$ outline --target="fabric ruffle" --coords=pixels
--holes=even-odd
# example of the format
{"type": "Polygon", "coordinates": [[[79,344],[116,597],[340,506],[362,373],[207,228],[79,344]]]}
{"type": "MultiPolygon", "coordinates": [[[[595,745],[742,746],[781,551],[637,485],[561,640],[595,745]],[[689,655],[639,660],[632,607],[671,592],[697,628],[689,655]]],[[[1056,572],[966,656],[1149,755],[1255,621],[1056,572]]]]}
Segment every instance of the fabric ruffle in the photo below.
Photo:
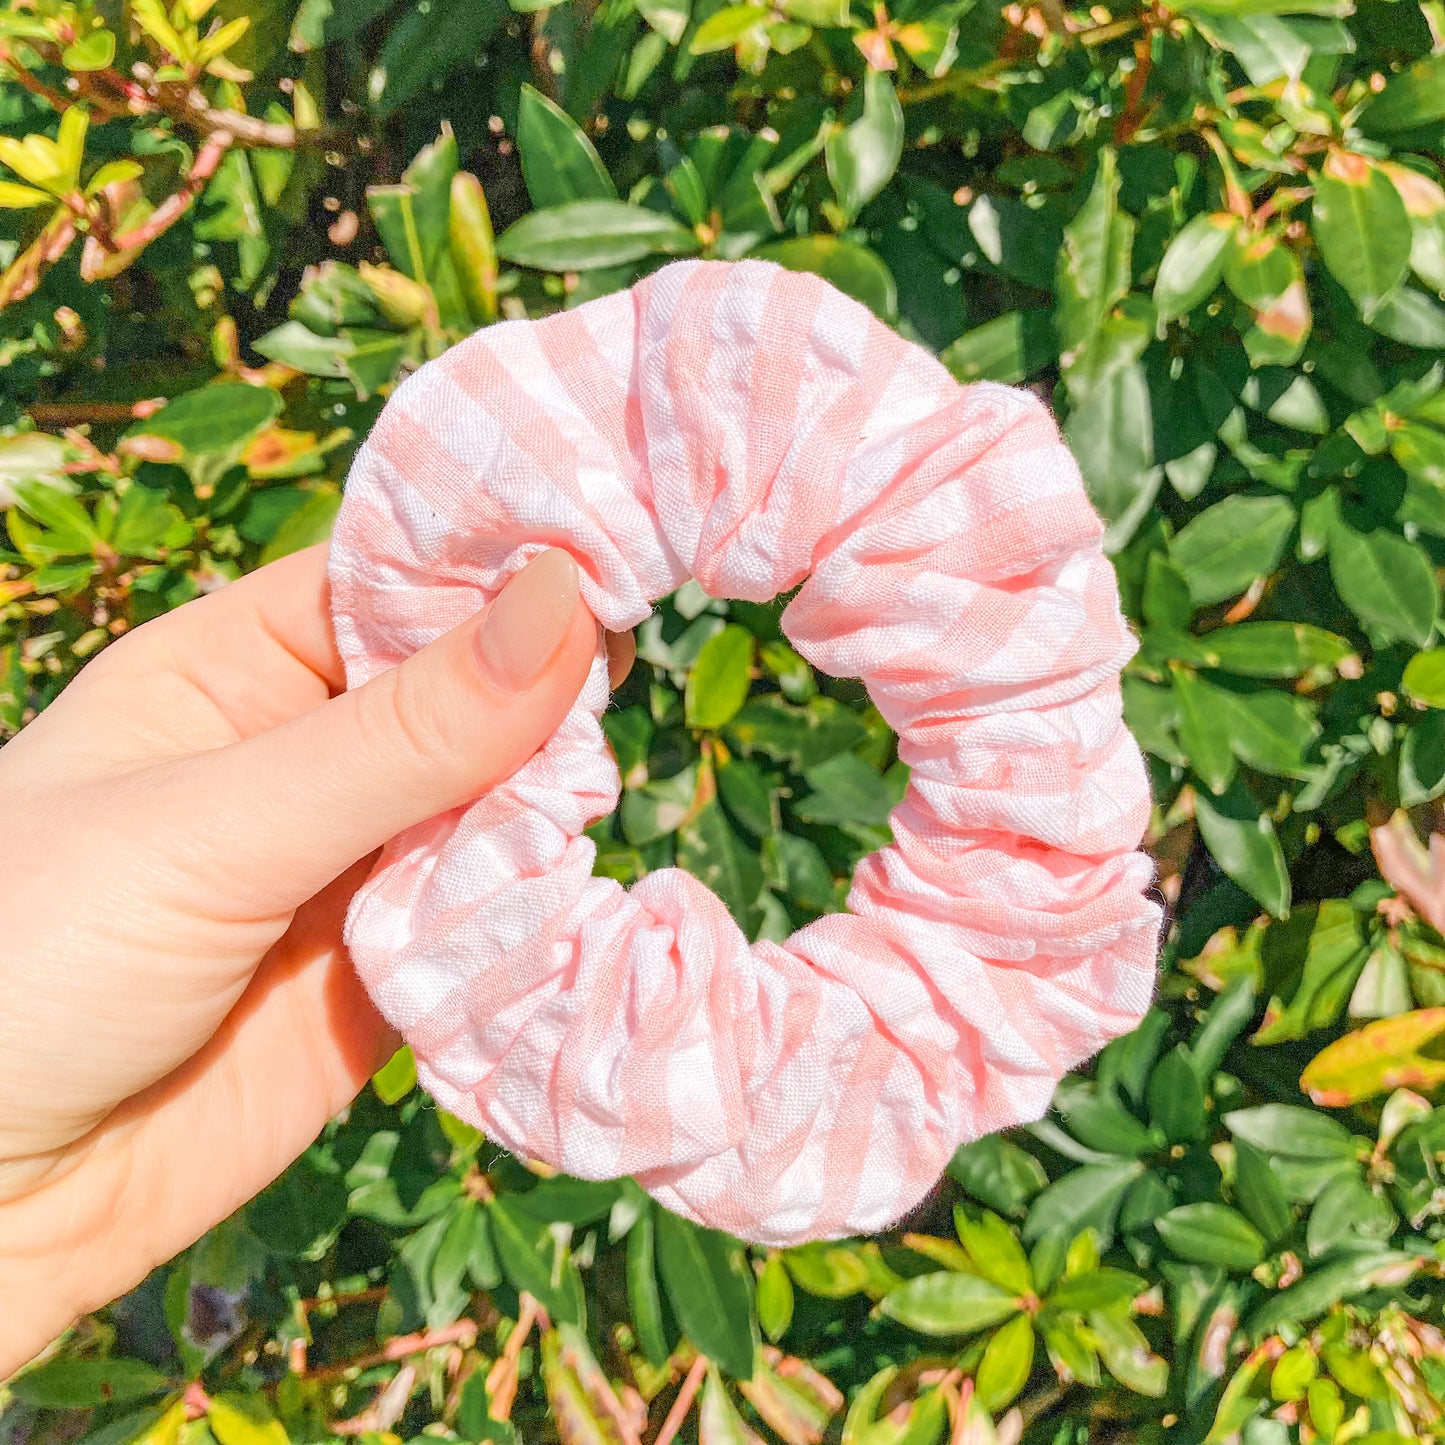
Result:
{"type": "Polygon", "coordinates": [[[610,630],[631,628],[690,576],[714,596],[763,602],[802,584],[781,622],[797,651],[828,674],[859,677],[898,738],[912,780],[892,819],[895,842],[859,865],[845,913],[822,917],[782,944],[749,943],[717,897],[676,868],[652,873],[629,890],[591,873],[595,848],[581,830],[617,805],[621,781],[597,720],[610,698],[602,654],[566,723],[507,785],[395,838],[351,906],[345,937],[366,988],[415,1050],[420,1079],[441,1104],[512,1150],[587,1179],[631,1174],[664,1205],[692,1219],[767,1245],[882,1230],[923,1198],[960,1142],[1043,1115],[1059,1076],[1137,1023],[1151,1002],[1159,919],[1140,842],[1150,806],[1142,757],[1122,721],[1118,673],[1135,649],[1078,469],[1046,408],[1029,393],[989,383],[959,386],[937,361],[820,279],[763,262],[674,261],[628,290],[541,320],[501,322],[453,348],[399,386],[355,460],[331,546],[332,611],[350,686],[361,684],[472,615],[536,552],[560,545],[578,560],[585,602],[610,630]]]}

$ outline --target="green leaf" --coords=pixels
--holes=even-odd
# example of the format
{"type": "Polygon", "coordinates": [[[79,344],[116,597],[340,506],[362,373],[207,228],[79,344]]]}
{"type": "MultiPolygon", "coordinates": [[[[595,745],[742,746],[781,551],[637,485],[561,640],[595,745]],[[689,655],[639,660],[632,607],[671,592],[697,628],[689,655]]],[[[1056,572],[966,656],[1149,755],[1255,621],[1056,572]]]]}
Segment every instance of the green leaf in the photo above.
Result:
{"type": "Polygon", "coordinates": [[[1172,689],[1148,683],[1137,677],[1125,675],[1122,686],[1126,723],[1141,747],[1147,752],[1173,765],[1186,766],[1189,757],[1182,750],[1175,732],[1179,719],[1177,701],[1172,689]]]}
{"type": "Polygon", "coordinates": [[[1241,623],[1214,631],[1200,639],[1207,664],[1241,676],[1276,679],[1292,678],[1318,668],[1333,668],[1351,654],[1352,648],[1346,639],[1309,624],[1275,621],[1241,623]]]}
{"type": "Polygon", "coordinates": [[[887,265],[872,251],[851,241],[822,235],[793,238],[766,244],[753,249],[752,256],[776,262],[790,270],[818,274],[886,320],[893,318],[897,310],[897,287],[887,265]]]}
{"type": "Polygon", "coordinates": [[[689,255],[701,248],[695,233],[666,215],[620,201],[583,200],[528,213],[497,237],[497,255],[515,264],[549,271],[588,270],[621,265],[652,254],[689,255]]]}
{"type": "Polygon", "coordinates": [[[1224,794],[1216,798],[1204,793],[1196,793],[1196,817],[1206,846],[1223,871],[1276,917],[1288,916],[1291,894],[1289,872],[1272,819],[1264,812],[1237,779],[1224,794]]]}
{"type": "Polygon", "coordinates": [[[1196,1141],[1204,1131],[1206,1123],[1206,1099],[1201,1081],[1185,1046],[1179,1045],[1162,1058],[1151,1073],[1148,1088],[1148,1098],[1151,1121],[1170,1144],[1186,1144],[1196,1141]]]}
{"type": "Polygon", "coordinates": [[[1331,1025],[1339,1017],[1369,953],[1358,912],[1345,900],[1330,899],[1297,911],[1287,928],[1270,929],[1264,936],[1265,969],[1272,979],[1274,991],[1253,1042],[1262,1045],[1302,1038],[1313,1030],[1331,1025]],[[1302,950],[1295,940],[1304,939],[1302,950]]]}
{"type": "Polygon", "coordinates": [[[1260,1232],[1267,1246],[1275,1243],[1291,1229],[1293,1221],[1286,1195],[1266,1153],[1239,1136],[1235,1141],[1235,1196],[1244,1214],[1260,1232]]]}
{"type": "Polygon", "coordinates": [[[794,1306],[794,1294],[792,1280],[780,1254],[772,1251],[765,1262],[759,1277],[757,1291],[757,1309],[761,1329],[770,1341],[775,1342],[785,1334],[793,1318],[794,1306]]]}
{"type": "Polygon", "coordinates": [[[1259,1231],[1242,1215],[1223,1204],[1202,1202],[1176,1207],[1159,1218],[1155,1226],[1166,1244],[1178,1257],[1192,1262],[1219,1265],[1230,1271],[1247,1272],[1263,1261],[1267,1245],[1259,1231]]]}
{"type": "Polygon", "coordinates": [[[1373,1190],[1357,1174],[1344,1174],[1331,1181],[1320,1194],[1310,1213],[1306,1233],[1306,1242],[1310,1256],[1317,1258],[1339,1249],[1353,1250],[1382,1247],[1394,1233],[1398,1222],[1394,1209],[1384,1197],[1373,1190]]]}
{"type": "Polygon", "coordinates": [[[1118,209],[1120,179],[1115,151],[1107,147],[1099,153],[1097,174],[1087,200],[1066,228],[1057,277],[1057,319],[1062,365],[1066,374],[1088,353],[1116,304],[1129,292],[1134,221],[1118,209]]]}
{"type": "Polygon", "coordinates": [[[703,804],[677,831],[676,864],[692,873],[721,899],[746,933],[751,937],[759,921],[758,898],[763,886],[763,875],[758,853],[738,835],[715,798],[703,804]]]}
{"type": "Polygon", "coordinates": [[[1232,235],[1233,244],[1227,249],[1223,276],[1231,291],[1243,302],[1257,311],[1265,311],[1302,278],[1302,269],[1294,252],[1271,235],[1256,235],[1239,230],[1232,235]]]}
{"type": "Polygon", "coordinates": [[[978,1219],[972,1219],[957,1204],[954,1209],[955,1228],[977,1271],[981,1276],[1013,1294],[1022,1295],[1033,1291],[1034,1281],[1028,1260],[1012,1229],[996,1214],[986,1212],[978,1219]]]}
{"type": "Polygon", "coordinates": [[[1237,1139],[1242,1139],[1268,1155],[1284,1155],[1317,1160],[1353,1160],[1358,1152],[1358,1143],[1346,1128],[1336,1120],[1316,1110],[1292,1105],[1274,1103],[1232,1112],[1224,1116],[1223,1123],[1237,1139]]]}
{"type": "Polygon", "coordinates": [[[417,1077],[415,1056],[409,1046],[403,1045],[372,1077],[371,1081],[374,1092],[385,1105],[396,1105],[416,1087],[417,1077]]]}
{"type": "Polygon", "coordinates": [[[1112,1238],[1114,1226],[1125,1192],[1144,1171],[1146,1165],[1136,1160],[1113,1160],[1087,1165],[1064,1174],[1040,1194],[1031,1207],[1023,1230],[1025,1240],[1031,1242],[1056,1229],[1072,1238],[1085,1229],[1093,1227],[1104,1240],[1112,1238]]]}
{"type": "Polygon", "coordinates": [[[628,1301],[632,1322],[644,1355],[654,1368],[660,1368],[667,1362],[670,1352],[663,1321],[663,1309],[656,1271],[656,1222],[658,1207],[648,1201],[627,1236],[625,1265],[628,1301]]]}
{"type": "Polygon", "coordinates": [[[448,246],[451,203],[451,183],[458,170],[458,147],[449,126],[444,124],[438,138],[418,152],[403,173],[402,182],[411,189],[411,206],[421,250],[422,265],[419,271],[412,274],[414,279],[424,276],[436,283],[440,258],[448,246]]]}
{"type": "Polygon", "coordinates": [[[1143,368],[1134,362],[1116,369],[1088,397],[1087,403],[1072,411],[1065,426],[1066,438],[1078,461],[1094,505],[1110,525],[1106,544],[1112,551],[1125,544],[1150,507],[1163,479],[1163,469],[1155,465],[1151,396],[1143,368]]]}
{"type": "Polygon", "coordinates": [[[587,1315],[581,1276],[565,1248],[547,1226],[521,1212],[515,1201],[501,1196],[486,1204],[493,1242],[501,1268],[515,1289],[532,1294],[556,1322],[582,1326],[587,1315]]]}
{"type": "Polygon", "coordinates": [[[831,698],[818,697],[801,707],[793,706],[775,693],[747,701],[725,730],[729,741],[746,754],[756,750],[801,772],[853,748],[866,738],[866,730],[857,715],[831,698]]]}
{"type": "Polygon", "coordinates": [[[886,823],[897,798],[887,780],[857,754],[844,753],[813,766],[803,773],[810,791],[793,805],[793,813],[805,822],[841,824],[860,823],[878,826],[886,823]]]}
{"type": "Polygon", "coordinates": [[[1035,1335],[1033,1321],[1021,1313],[1003,1325],[990,1339],[975,1374],[975,1387],[978,1397],[985,1409],[995,1413],[1006,1409],[1022,1391],[1032,1371],[1035,1349],[1035,1335]]]}
{"type": "Polygon", "coordinates": [[[730,1397],[715,1366],[709,1365],[698,1410],[698,1433],[699,1445],[753,1445],[758,1438],[745,1422],[730,1397]]]}
{"type": "Polygon", "coordinates": [[[1189,1056],[1198,1078],[1207,1085],[1220,1066],[1229,1049],[1240,1036],[1254,1015],[1257,995],[1256,981],[1251,974],[1243,973],[1226,982],[1206,1012],[1188,1045],[1189,1056]]]}
{"type": "Polygon", "coordinates": [[[658,1265],[670,1305],[682,1329],[695,1346],[736,1379],[747,1380],[753,1376],[755,1343],[752,1328],[752,1290],[748,1271],[738,1244],[719,1232],[696,1226],[658,1209],[656,1242],[658,1265]]]}
{"type": "Polygon", "coordinates": [[[1191,671],[1182,668],[1174,676],[1173,696],[1177,704],[1177,729],[1179,741],[1194,772],[1215,795],[1223,794],[1234,776],[1236,767],[1229,736],[1213,706],[1213,689],[1191,671]]]}
{"type": "Polygon", "coordinates": [[[1196,215],[1173,239],[1160,264],[1152,298],[1162,323],[1187,313],[1212,295],[1222,278],[1226,256],[1237,223],[1232,216],[1217,213],[1196,215]]]}
{"type": "Polygon", "coordinates": [[[1435,486],[1445,484],[1445,433],[1432,428],[1404,423],[1397,426],[1390,434],[1389,441],[1391,454],[1407,472],[1435,486]]]}
{"type": "Polygon", "coordinates": [[[1177,7],[1182,14],[1197,14],[1212,18],[1216,16],[1241,17],[1259,15],[1309,15],[1342,16],[1352,13],[1349,0],[1187,0],[1177,7]]]}
{"type": "Polygon", "coordinates": [[[731,48],[769,19],[770,12],[767,7],[754,4],[729,5],[715,11],[698,26],[689,44],[691,54],[705,54],[731,48]]]}
{"type": "Polygon", "coordinates": [[[1370,324],[1375,330],[1407,346],[1426,351],[1445,350],[1445,309],[1420,291],[1407,287],[1400,287],[1385,297],[1369,318],[1370,324]]]}
{"type": "Polygon", "coordinates": [[[963,1146],[955,1153],[948,1166],[948,1172],[973,1198],[1005,1215],[1016,1217],[1023,1215],[1029,1202],[1048,1182],[1042,1165],[1034,1156],[999,1135],[995,1134],[963,1146]]]}
{"type": "Polygon", "coordinates": [[[253,1394],[228,1393],[211,1396],[206,1422],[219,1445],[288,1445],[288,1436],[283,1424],[272,1416],[264,1399],[253,1394]]]}
{"type": "Polygon", "coordinates": [[[1357,304],[1366,320],[1372,319],[1384,301],[1404,279],[1409,268],[1412,228],[1402,197],[1387,175],[1363,156],[1334,151],[1316,179],[1311,228],[1325,264],[1357,304]]]}
{"type": "Polygon", "coordinates": [[[830,868],[821,850],[807,839],[785,832],[771,832],[763,840],[763,859],[769,885],[801,908],[815,913],[834,911],[838,905],[837,893],[830,868]]]}
{"type": "Polygon", "coordinates": [[[792,1277],[807,1293],[830,1299],[849,1298],[865,1290],[870,1282],[870,1274],[866,1262],[857,1252],[845,1246],[835,1246],[825,1242],[812,1242],[788,1249],[782,1256],[792,1277]]]}
{"type": "Polygon", "coordinates": [[[1188,628],[1193,614],[1193,606],[1186,582],[1181,573],[1169,562],[1164,552],[1153,552],[1148,556],[1143,597],[1143,611],[1145,620],[1151,627],[1172,629],[1181,633],[1188,628]]]}
{"type": "Polygon", "coordinates": [[[156,436],[173,442],[189,457],[239,454],[240,447],[274,421],[281,409],[281,399],[271,388],[240,383],[226,382],[185,393],[129,429],[128,435],[156,436]]]}
{"type": "Polygon", "coordinates": [[[1077,1382],[1089,1388],[1098,1387],[1101,1377],[1092,1334],[1082,1322],[1066,1317],[1054,1317],[1041,1320],[1039,1330],[1051,1364],[1060,1380],[1065,1383],[1077,1382]]]}
{"type": "Polygon", "coordinates": [[[672,777],[648,782],[624,793],[620,814],[622,832],[628,843],[638,846],[645,846],[675,832],[690,815],[698,792],[698,774],[695,766],[690,766],[672,777]]]}
{"type": "Polygon", "coordinates": [[[497,256],[490,212],[483,186],[473,174],[459,171],[451,180],[448,222],[448,248],[450,260],[464,304],[472,321],[478,324],[488,324],[496,318],[497,256]]]}
{"type": "Polygon", "coordinates": [[[1058,1284],[1048,1296],[1047,1303],[1051,1308],[1068,1313],[1086,1313],[1097,1310],[1116,1310],[1128,1305],[1147,1288],[1146,1281],[1138,1276],[1119,1270],[1105,1267],[1086,1271],[1067,1277],[1058,1284]]]}
{"type": "Polygon", "coordinates": [[[361,400],[376,394],[396,378],[406,357],[409,345],[408,336],[373,328],[345,328],[340,337],[349,344],[342,360],[346,374],[353,383],[361,400]]]}
{"type": "Polygon", "coordinates": [[[324,541],[330,536],[342,500],[339,491],[318,491],[308,493],[304,502],[289,512],[262,552],[260,561],[263,565],[278,558],[324,541]]]}
{"type": "Polygon", "coordinates": [[[1410,130],[1445,119],[1445,54],[1435,54],[1422,59],[1410,68],[1391,77],[1382,91],[1372,97],[1356,118],[1356,124],[1366,135],[1375,136],[1410,130]]]}
{"type": "Polygon", "coordinates": [[[1174,537],[1170,545],[1170,558],[1185,577],[1196,606],[1203,606],[1240,594],[1258,577],[1269,574],[1278,563],[1295,522],[1295,508],[1288,498],[1277,496],[1233,495],[1198,514],[1174,537]]]}
{"type": "Polygon", "coordinates": [[[453,68],[481,51],[507,18],[510,8],[500,0],[434,0],[426,10],[410,7],[388,29],[379,62],[370,79],[369,96],[373,107],[380,116],[389,116],[424,91],[439,84],[453,68]]]}
{"type": "Polygon", "coordinates": [[[1214,725],[1224,729],[1234,754],[1245,764],[1268,775],[1284,777],[1308,777],[1306,755],[1321,730],[1315,716],[1316,705],[1310,700],[1280,689],[1242,683],[1227,687],[1198,680],[1214,716],[1214,725]]]}
{"type": "Polygon", "coordinates": [[[1371,1251],[1313,1271],[1298,1283],[1266,1299],[1244,1324],[1252,1338],[1259,1339],[1276,1332],[1283,1326],[1308,1323],[1340,1302],[1351,1299],[1374,1288],[1397,1288],[1414,1274],[1421,1264],[1419,1258],[1401,1251],[1371,1251]]]}
{"type": "Polygon", "coordinates": [[[1408,808],[1432,801],[1445,791],[1445,712],[1433,710],[1415,721],[1407,730],[1401,747],[1399,781],[1402,805],[1408,808]]]}
{"type": "Polygon", "coordinates": [[[151,1366],[134,1359],[113,1358],[100,1360],[50,1360],[14,1378],[9,1387],[17,1399],[40,1409],[64,1409],[124,1402],[154,1395],[168,1386],[167,1380],[151,1366]]]}
{"type": "Polygon", "coordinates": [[[677,45],[685,32],[690,15],[690,0],[638,0],[638,10],[649,26],[671,45],[677,45]]]}
{"type": "Polygon", "coordinates": [[[721,728],[735,716],[745,700],[750,688],[753,663],[753,637],[745,628],[731,623],[705,642],[687,679],[685,695],[685,716],[689,727],[711,730],[721,728]]]}
{"type": "Polygon", "coordinates": [[[977,1276],[950,1270],[914,1277],[885,1296],[880,1306],[884,1314],[911,1329],[927,1335],[946,1336],[973,1333],[999,1323],[1020,1311],[1022,1303],[1015,1294],[977,1276]]]}
{"type": "Polygon", "coordinates": [[[1151,1351],[1147,1338],[1131,1318],[1119,1311],[1107,1312],[1094,1311],[1087,1319],[1094,1342],[1107,1369],[1123,1385],[1137,1393],[1156,1398],[1166,1394],[1170,1372],[1168,1362],[1151,1351]]]}
{"type": "Polygon", "coordinates": [[[824,148],[828,176],[841,207],[850,220],[889,183],[902,156],[904,139],[904,116],[889,73],[869,67],[864,76],[862,114],[857,120],[829,137],[824,148]]]}
{"type": "Polygon", "coordinates": [[[246,1226],[275,1254],[291,1259],[314,1261],[320,1259],[332,1244],[346,1219],[349,1193],[346,1181],[324,1151],[314,1146],[300,1160],[246,1206],[246,1226]]]}
{"type": "Polygon", "coordinates": [[[55,197],[43,190],[9,181],[0,181],[0,209],[25,209],[43,205],[53,206],[57,203],[55,197]]]}
{"type": "Polygon", "coordinates": [[[1069,1132],[1090,1149],[1123,1157],[1134,1157],[1153,1152],[1162,1144],[1162,1139],[1138,1120],[1107,1091],[1070,1074],[1061,1082],[1052,1102],[1069,1132]]]}
{"type": "Polygon", "coordinates": [[[263,356],[309,375],[342,378],[346,376],[346,359],[352,348],[352,343],[343,337],[318,335],[299,320],[289,320],[265,334],[255,342],[255,349],[263,356]]]}
{"type": "Polygon", "coordinates": [[[563,1223],[578,1227],[597,1223],[608,1218],[625,1192],[624,1181],[578,1179],[563,1175],[556,1175],[541,1182],[536,1188],[515,1196],[512,1201],[519,1211],[544,1224],[563,1223]]]}
{"type": "Polygon", "coordinates": [[[616,188],[589,138],[565,111],[530,85],[523,83],[519,97],[517,145],[528,190],[535,208],[547,208],[578,200],[617,200],[616,188]]]}
{"type": "Polygon", "coordinates": [[[1432,564],[1422,548],[1391,530],[1379,527],[1363,533],[1341,521],[1331,532],[1329,546],[1330,569],[1337,593],[1379,646],[1402,640],[1423,648],[1433,635],[1439,600],[1432,564]]]}
{"type": "Polygon", "coordinates": [[[1343,1108],[1391,1090],[1406,1088],[1427,1093],[1445,1083],[1445,1006],[1419,1009],[1376,1020],[1330,1044],[1311,1061],[1301,1076],[1300,1085],[1320,1107],[1343,1108]]]}
{"type": "Polygon", "coordinates": [[[1057,356],[1052,317],[1046,311],[1011,311],[966,332],[941,352],[938,358],[960,382],[987,380],[1014,385],[1026,380],[1057,356]]]}
{"type": "Polygon", "coordinates": [[[104,69],[112,63],[116,49],[116,40],[114,32],[102,28],[93,30],[82,39],[67,46],[61,55],[62,62],[67,70],[84,72],[104,69]]]}

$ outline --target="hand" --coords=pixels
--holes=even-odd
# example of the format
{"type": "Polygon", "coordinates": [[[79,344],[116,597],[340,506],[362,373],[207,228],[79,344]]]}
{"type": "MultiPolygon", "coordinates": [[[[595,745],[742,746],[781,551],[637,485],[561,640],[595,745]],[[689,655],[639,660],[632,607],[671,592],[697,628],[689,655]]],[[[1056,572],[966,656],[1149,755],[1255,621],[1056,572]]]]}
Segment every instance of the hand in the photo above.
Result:
{"type": "MultiPolygon", "coordinates": [[[[5,839],[0,911],[6,921],[0,989],[0,1380],[75,1318],[122,1293],[277,1177],[397,1045],[359,987],[340,938],[346,907],[381,844],[407,826],[473,799],[513,773],[545,740],[574,702],[598,645],[597,626],[579,599],[576,565],[560,550],[537,556],[484,612],[361,689],[347,693],[329,622],[324,547],[283,559],[138,629],[96,657],[48,710],[0,751],[0,828],[5,839]]],[[[612,650],[614,675],[631,663],[630,637],[612,650]]]]}

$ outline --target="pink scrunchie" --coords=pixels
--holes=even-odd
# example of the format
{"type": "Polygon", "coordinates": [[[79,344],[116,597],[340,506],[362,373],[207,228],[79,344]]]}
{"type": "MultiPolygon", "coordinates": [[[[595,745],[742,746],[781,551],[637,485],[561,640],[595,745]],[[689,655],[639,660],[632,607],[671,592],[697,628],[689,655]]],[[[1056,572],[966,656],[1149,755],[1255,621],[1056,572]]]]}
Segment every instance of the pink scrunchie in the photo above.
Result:
{"type": "Polygon", "coordinates": [[[670,263],[629,289],[539,321],[509,321],[477,333],[407,379],[386,406],[352,468],[331,551],[334,622],[350,685],[360,685],[469,617],[539,550],[562,545],[579,561],[585,602],[610,630],[633,628],[690,575],[715,597],[764,601],[804,583],[782,619],[794,647],[824,672],[863,678],[913,774],[891,821],[896,841],[858,866],[846,913],[821,917],[784,944],[748,942],[719,899],[688,873],[666,868],[628,890],[591,872],[595,850],[582,829],[617,806],[620,776],[597,721],[610,696],[600,652],[577,707],[509,784],[395,838],[351,907],[345,937],[366,988],[417,1054],[419,1078],[442,1105],[512,1150],[587,1179],[632,1175],[669,1209],[761,1244],[880,1231],[922,1199],[959,1143],[1044,1114],[1059,1076],[1139,1021],[1151,999],[1159,915],[1139,842],[1150,806],[1142,757],[1122,722],[1118,671],[1134,650],[1094,512],[1048,411],[1029,393],[989,383],[960,387],[935,359],[819,278],[751,261],[670,263]]]}

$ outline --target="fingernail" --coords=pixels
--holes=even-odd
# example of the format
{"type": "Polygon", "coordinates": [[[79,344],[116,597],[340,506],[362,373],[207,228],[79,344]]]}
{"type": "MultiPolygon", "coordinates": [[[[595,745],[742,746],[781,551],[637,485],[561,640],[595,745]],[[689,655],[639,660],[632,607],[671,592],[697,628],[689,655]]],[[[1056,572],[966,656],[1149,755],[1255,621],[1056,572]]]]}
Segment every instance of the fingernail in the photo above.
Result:
{"type": "Polygon", "coordinates": [[[579,598],[579,579],[576,564],[567,552],[555,548],[537,555],[513,578],[491,604],[475,642],[482,669],[499,690],[510,693],[521,693],[539,677],[556,653],[568,631],[579,598]]]}

